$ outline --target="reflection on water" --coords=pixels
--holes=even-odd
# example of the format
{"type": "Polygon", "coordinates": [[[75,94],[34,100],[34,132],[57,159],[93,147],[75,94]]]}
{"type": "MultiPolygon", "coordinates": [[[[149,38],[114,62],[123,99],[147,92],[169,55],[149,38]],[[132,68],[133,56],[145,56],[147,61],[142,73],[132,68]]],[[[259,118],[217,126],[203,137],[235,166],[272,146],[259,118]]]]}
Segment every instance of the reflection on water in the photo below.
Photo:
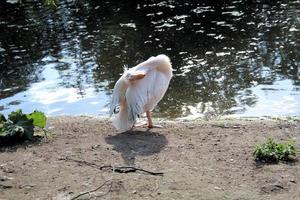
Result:
{"type": "Polygon", "coordinates": [[[226,3],[219,1],[175,1],[171,0],[161,1],[150,0],[140,1],[100,1],[92,0],[74,1],[60,0],[59,6],[55,9],[45,8],[39,1],[27,2],[21,4],[0,3],[0,48],[0,110],[6,114],[19,107],[30,113],[34,109],[42,110],[49,115],[76,114],[106,115],[112,89],[123,70],[124,65],[133,66],[151,56],[164,53],[170,56],[175,70],[168,92],[155,111],[157,117],[194,117],[223,115],[252,116],[275,115],[300,115],[300,58],[299,54],[300,36],[300,1],[294,1],[247,1],[230,1],[226,3]]]}

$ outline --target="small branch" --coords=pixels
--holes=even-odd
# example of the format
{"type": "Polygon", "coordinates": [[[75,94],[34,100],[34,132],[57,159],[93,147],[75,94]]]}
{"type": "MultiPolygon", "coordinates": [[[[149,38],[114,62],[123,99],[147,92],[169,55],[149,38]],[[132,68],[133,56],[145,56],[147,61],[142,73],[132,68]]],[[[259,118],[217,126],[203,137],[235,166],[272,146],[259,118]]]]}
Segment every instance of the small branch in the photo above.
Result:
{"type": "Polygon", "coordinates": [[[100,170],[102,170],[106,168],[110,169],[115,172],[122,173],[127,173],[139,171],[147,173],[151,175],[154,175],[163,176],[164,173],[160,172],[154,172],[142,169],[143,168],[138,168],[131,166],[121,166],[117,167],[115,166],[108,165],[104,166],[101,166],[100,170]]]}
{"type": "Polygon", "coordinates": [[[224,124],[225,125],[212,124],[213,127],[225,128],[238,129],[242,127],[235,125],[231,126],[224,124]]]}
{"type": "Polygon", "coordinates": [[[101,166],[94,163],[89,162],[82,160],[72,159],[74,158],[65,157],[67,158],[62,158],[59,160],[71,161],[86,165],[94,168],[101,169],[99,170],[109,169],[114,172],[123,173],[127,173],[136,172],[138,171],[146,173],[151,175],[158,176],[163,176],[164,173],[160,172],[154,172],[131,166],[117,166],[107,165],[101,166]]]}
{"type": "Polygon", "coordinates": [[[67,157],[65,158],[60,158],[60,160],[70,161],[77,162],[77,163],[86,165],[91,167],[100,169],[101,167],[101,166],[94,163],[88,162],[83,160],[79,160],[67,157]]]}
{"type": "Polygon", "coordinates": [[[82,193],[76,196],[69,200],[74,200],[86,194],[88,194],[94,192],[95,192],[100,189],[109,182],[111,181],[109,180],[106,181],[98,187],[95,189],[85,192],[82,193]]]}

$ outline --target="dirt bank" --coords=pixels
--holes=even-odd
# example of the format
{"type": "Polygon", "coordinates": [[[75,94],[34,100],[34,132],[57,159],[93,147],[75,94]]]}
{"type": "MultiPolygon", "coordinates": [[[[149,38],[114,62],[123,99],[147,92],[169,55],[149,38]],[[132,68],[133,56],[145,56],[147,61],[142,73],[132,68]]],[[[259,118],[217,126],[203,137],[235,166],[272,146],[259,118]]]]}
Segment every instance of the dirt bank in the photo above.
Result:
{"type": "Polygon", "coordinates": [[[255,144],[262,143],[267,137],[273,137],[278,141],[293,138],[296,142],[296,146],[300,150],[300,123],[296,121],[272,120],[228,120],[189,122],[158,122],[165,128],[157,128],[150,130],[143,128],[136,128],[133,132],[121,133],[115,131],[107,120],[90,117],[57,117],[48,119],[48,125],[53,134],[53,136],[42,142],[14,147],[1,147],[0,158],[0,199],[71,199],[84,192],[99,189],[81,196],[76,199],[203,199],[207,200],[226,199],[246,200],[261,199],[287,199],[300,199],[300,162],[265,165],[259,165],[254,162],[252,154],[255,144]],[[135,169],[137,168],[153,172],[163,172],[163,176],[150,174],[135,169]],[[128,169],[118,168],[120,166],[132,166],[137,167],[128,169]],[[122,170],[128,170],[127,173],[118,173],[122,170]],[[116,167],[114,173],[109,166],[116,167]],[[100,166],[108,166],[101,169],[100,166]]]}

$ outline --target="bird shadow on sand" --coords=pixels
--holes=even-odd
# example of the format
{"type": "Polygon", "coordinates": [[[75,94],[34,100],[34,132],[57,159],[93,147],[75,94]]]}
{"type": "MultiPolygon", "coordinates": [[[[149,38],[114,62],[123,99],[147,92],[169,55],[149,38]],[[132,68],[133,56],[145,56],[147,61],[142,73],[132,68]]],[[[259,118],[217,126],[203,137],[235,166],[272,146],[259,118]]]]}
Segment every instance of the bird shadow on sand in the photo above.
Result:
{"type": "Polygon", "coordinates": [[[105,140],[108,144],[113,145],[115,150],[120,153],[126,165],[133,166],[135,165],[135,160],[136,156],[149,156],[158,153],[166,146],[168,142],[165,136],[155,132],[149,131],[129,131],[125,132],[116,134],[118,135],[110,136],[106,137],[105,140]]]}

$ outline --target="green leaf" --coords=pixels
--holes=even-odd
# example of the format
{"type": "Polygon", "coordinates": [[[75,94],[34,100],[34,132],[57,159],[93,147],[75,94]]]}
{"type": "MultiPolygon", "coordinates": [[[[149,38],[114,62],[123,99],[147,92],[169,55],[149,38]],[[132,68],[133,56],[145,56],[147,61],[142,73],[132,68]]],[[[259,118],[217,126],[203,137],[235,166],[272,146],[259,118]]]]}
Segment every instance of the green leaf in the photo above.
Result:
{"type": "Polygon", "coordinates": [[[34,135],[34,126],[38,127],[43,128],[46,126],[46,117],[43,112],[35,111],[29,114],[24,114],[21,109],[15,110],[17,111],[12,112],[8,115],[8,119],[4,119],[6,118],[0,113],[0,144],[2,139],[4,140],[2,141],[18,140],[20,141],[28,139],[30,140],[33,139],[34,135]]]}
{"type": "Polygon", "coordinates": [[[46,125],[46,117],[44,113],[39,111],[35,111],[31,113],[26,115],[28,119],[33,120],[33,125],[38,127],[40,128],[44,128],[46,125]]]}
{"type": "Polygon", "coordinates": [[[14,123],[15,123],[20,120],[23,119],[21,120],[26,120],[27,118],[28,117],[24,114],[23,114],[21,109],[17,109],[17,110],[12,112],[8,115],[8,119],[12,121],[14,123]]]}
{"type": "Polygon", "coordinates": [[[5,136],[8,137],[21,137],[19,138],[23,137],[25,131],[23,127],[16,125],[12,125],[10,126],[9,126],[5,132],[5,136]]]}
{"type": "Polygon", "coordinates": [[[13,124],[7,127],[7,132],[8,130],[9,135],[14,134],[21,136],[21,137],[24,136],[24,139],[33,139],[34,129],[33,119],[28,118],[27,115],[23,114],[21,109],[17,109],[15,112],[11,112],[8,116],[8,118],[13,124]]]}
{"type": "MultiPolygon", "coordinates": [[[[29,140],[33,139],[34,130],[34,126],[32,120],[26,119],[23,119],[19,120],[16,124],[15,122],[14,126],[19,127],[21,127],[23,131],[25,139],[29,139],[29,140]]],[[[16,129],[19,130],[21,129],[16,129]]]]}
{"type": "Polygon", "coordinates": [[[0,114],[0,123],[5,122],[6,122],[6,120],[5,116],[1,113],[0,114]]]}

